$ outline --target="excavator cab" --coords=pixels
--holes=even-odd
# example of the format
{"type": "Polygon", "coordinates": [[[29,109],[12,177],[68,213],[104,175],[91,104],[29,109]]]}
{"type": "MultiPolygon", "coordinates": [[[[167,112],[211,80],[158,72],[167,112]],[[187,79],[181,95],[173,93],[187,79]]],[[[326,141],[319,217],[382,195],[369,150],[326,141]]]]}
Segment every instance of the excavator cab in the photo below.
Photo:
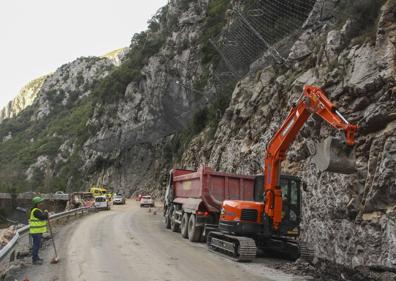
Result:
{"type": "Polygon", "coordinates": [[[282,220],[279,231],[281,236],[291,236],[295,237],[299,236],[299,226],[301,219],[301,190],[300,188],[301,184],[301,180],[297,177],[282,175],[280,179],[280,186],[282,190],[282,198],[283,204],[282,209],[282,220]]]}
{"type": "MultiPolygon", "coordinates": [[[[299,236],[299,226],[301,219],[301,179],[297,177],[293,176],[285,175],[281,175],[280,180],[280,187],[282,191],[282,220],[279,231],[278,236],[290,236],[295,237],[299,236]]],[[[254,188],[255,194],[255,202],[264,202],[263,186],[264,184],[264,175],[258,175],[255,179],[255,184],[254,188]]],[[[264,226],[264,228],[270,228],[268,224],[268,226],[264,226]]],[[[272,233],[272,230],[268,230],[268,232],[272,233]]],[[[263,221],[264,225],[266,222],[264,219],[263,221]]]]}

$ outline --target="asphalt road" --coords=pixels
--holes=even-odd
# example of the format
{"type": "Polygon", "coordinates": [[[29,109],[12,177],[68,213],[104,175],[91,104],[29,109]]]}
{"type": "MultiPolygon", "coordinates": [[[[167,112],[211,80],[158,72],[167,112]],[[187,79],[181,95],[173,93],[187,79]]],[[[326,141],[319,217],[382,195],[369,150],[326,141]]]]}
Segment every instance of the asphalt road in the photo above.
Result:
{"type": "Polygon", "coordinates": [[[22,280],[26,277],[31,281],[110,281],[140,280],[159,281],[200,281],[204,280],[229,281],[240,280],[281,281],[300,281],[305,279],[283,273],[266,266],[272,260],[258,259],[251,263],[237,263],[207,251],[205,243],[192,243],[185,239],[182,239],[180,234],[169,231],[164,228],[160,211],[155,216],[145,208],[139,208],[137,202],[128,201],[126,206],[113,206],[111,211],[104,211],[96,213],[56,229],[55,240],[58,244],[60,261],[57,265],[50,265],[49,261],[53,255],[53,250],[48,246],[42,253],[45,263],[40,266],[33,266],[29,261],[11,280],[22,280]]]}

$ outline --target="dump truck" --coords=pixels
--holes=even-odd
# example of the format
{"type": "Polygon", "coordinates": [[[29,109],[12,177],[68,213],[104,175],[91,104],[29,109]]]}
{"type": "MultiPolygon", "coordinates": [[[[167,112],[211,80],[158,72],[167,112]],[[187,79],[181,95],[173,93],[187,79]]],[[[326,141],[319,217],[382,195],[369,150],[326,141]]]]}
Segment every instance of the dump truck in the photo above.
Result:
{"type": "Polygon", "coordinates": [[[204,227],[218,224],[223,202],[225,200],[235,200],[254,201],[254,181],[255,177],[228,173],[218,172],[206,166],[201,166],[197,171],[177,169],[171,169],[167,186],[164,203],[164,219],[166,227],[174,232],[181,232],[182,238],[187,238],[194,243],[200,241],[205,238],[204,227]]]}

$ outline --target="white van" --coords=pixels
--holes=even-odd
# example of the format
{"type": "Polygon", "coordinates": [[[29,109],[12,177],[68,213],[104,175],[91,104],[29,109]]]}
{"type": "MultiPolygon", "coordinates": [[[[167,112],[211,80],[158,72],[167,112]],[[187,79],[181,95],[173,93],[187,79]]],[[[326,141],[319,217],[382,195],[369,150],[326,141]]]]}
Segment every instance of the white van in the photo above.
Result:
{"type": "Polygon", "coordinates": [[[95,202],[94,204],[95,208],[99,209],[103,209],[110,210],[110,205],[106,196],[99,196],[95,197],[95,202]]]}

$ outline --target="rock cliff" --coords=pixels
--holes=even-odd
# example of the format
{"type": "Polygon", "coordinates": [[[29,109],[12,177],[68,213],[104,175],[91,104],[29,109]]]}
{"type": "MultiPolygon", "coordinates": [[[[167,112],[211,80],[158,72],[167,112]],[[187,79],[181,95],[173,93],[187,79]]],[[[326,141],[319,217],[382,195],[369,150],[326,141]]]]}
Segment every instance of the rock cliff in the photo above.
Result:
{"type": "Polygon", "coordinates": [[[304,26],[302,33],[291,49],[287,66],[273,65],[253,73],[241,81],[234,90],[230,104],[222,118],[213,139],[209,139],[205,131],[193,140],[183,155],[182,165],[195,168],[201,163],[207,163],[218,170],[254,174],[261,171],[264,152],[267,144],[285,117],[292,102],[297,100],[304,84],[320,85],[350,121],[359,125],[356,153],[357,157],[357,172],[352,175],[341,175],[321,172],[311,164],[307,143],[336,133],[333,129],[315,118],[311,118],[304,127],[289,152],[283,167],[284,172],[299,176],[308,184],[302,195],[303,204],[302,239],[311,242],[318,257],[351,267],[366,266],[374,268],[396,268],[396,236],[395,149],[396,104],[395,93],[395,51],[396,5],[395,1],[382,2],[377,21],[370,27],[362,25],[357,17],[364,5],[371,5],[366,0],[348,8],[347,14],[340,19],[340,11],[343,1],[317,1],[313,11],[304,26]]]}
{"type": "Polygon", "coordinates": [[[17,116],[20,112],[33,103],[37,96],[47,76],[42,76],[30,82],[20,90],[19,94],[2,109],[0,111],[0,123],[5,119],[11,118],[17,116]]]}
{"type": "MultiPolygon", "coordinates": [[[[213,94],[210,88],[195,90],[193,82],[198,80],[204,71],[201,61],[200,48],[194,46],[199,41],[203,31],[202,24],[207,8],[207,1],[198,1],[193,3],[188,1],[170,1],[166,11],[167,23],[161,23],[160,30],[145,36],[151,36],[155,39],[159,32],[165,33],[164,29],[171,29],[163,39],[163,45],[159,47],[158,52],[150,56],[140,70],[140,79],[128,83],[119,100],[101,105],[95,111],[88,124],[98,130],[84,145],[84,171],[96,171],[89,175],[89,181],[93,184],[102,184],[132,193],[140,189],[149,189],[157,193],[165,178],[164,172],[170,167],[170,162],[164,156],[164,147],[189,121],[198,109],[206,106],[210,98],[213,94]],[[172,23],[175,27],[167,27],[172,23]]],[[[131,53],[135,52],[132,45],[131,53]]]]}

